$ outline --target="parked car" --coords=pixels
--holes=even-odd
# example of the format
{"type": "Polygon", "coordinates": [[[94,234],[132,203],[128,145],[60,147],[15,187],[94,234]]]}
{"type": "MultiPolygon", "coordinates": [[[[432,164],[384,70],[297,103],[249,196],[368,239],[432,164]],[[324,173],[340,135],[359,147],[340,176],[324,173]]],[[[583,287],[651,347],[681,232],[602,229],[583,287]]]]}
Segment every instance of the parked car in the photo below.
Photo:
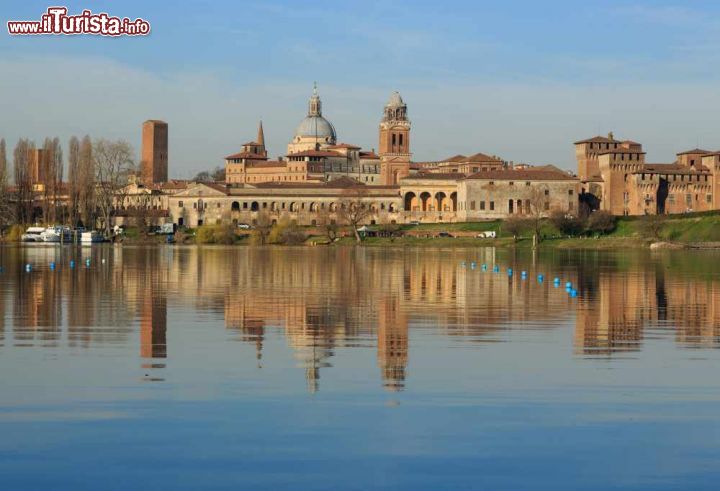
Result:
{"type": "Polygon", "coordinates": [[[481,232],[476,235],[477,238],[496,238],[496,232],[494,231],[483,231],[485,232],[481,232]]]}
{"type": "Polygon", "coordinates": [[[414,221],[410,221],[409,224],[412,225],[416,226],[420,225],[420,222],[416,220],[414,221]]]}
{"type": "Polygon", "coordinates": [[[448,232],[444,231],[438,233],[438,237],[445,238],[451,238],[454,236],[448,232]]]}
{"type": "Polygon", "coordinates": [[[247,230],[251,229],[251,226],[249,224],[243,223],[238,223],[237,226],[240,229],[247,230]]]}

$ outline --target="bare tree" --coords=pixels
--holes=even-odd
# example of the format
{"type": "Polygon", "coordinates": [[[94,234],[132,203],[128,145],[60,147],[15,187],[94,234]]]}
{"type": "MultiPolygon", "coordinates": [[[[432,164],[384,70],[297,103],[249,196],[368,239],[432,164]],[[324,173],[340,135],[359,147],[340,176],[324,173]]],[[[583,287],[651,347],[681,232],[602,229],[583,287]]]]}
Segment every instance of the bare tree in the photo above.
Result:
{"type": "Polygon", "coordinates": [[[523,231],[527,229],[529,225],[527,220],[519,216],[515,215],[507,218],[503,221],[502,226],[503,231],[508,234],[512,235],[514,242],[517,242],[520,235],[523,231]]]}
{"type": "Polygon", "coordinates": [[[16,204],[15,209],[15,218],[18,223],[25,224],[32,222],[33,198],[32,178],[30,166],[30,154],[34,151],[35,147],[33,143],[27,139],[21,138],[15,146],[13,158],[14,162],[15,200],[16,204]]]}
{"type": "Polygon", "coordinates": [[[63,172],[62,151],[59,140],[56,136],[54,139],[46,138],[43,145],[43,151],[41,156],[40,169],[38,173],[38,181],[42,185],[43,201],[43,219],[48,223],[52,223],[56,221],[58,214],[58,194],[63,172]]]}
{"type": "Polygon", "coordinates": [[[7,159],[5,138],[0,139],[0,236],[4,228],[12,223],[13,212],[10,201],[9,179],[7,167],[7,159]]]}
{"type": "Polygon", "coordinates": [[[536,245],[540,243],[541,239],[541,235],[540,231],[542,222],[542,218],[547,217],[550,212],[550,205],[549,188],[545,185],[536,185],[530,189],[529,197],[526,202],[529,204],[528,217],[528,222],[531,226],[533,234],[533,244],[536,245]]]}
{"type": "Polygon", "coordinates": [[[357,229],[366,219],[373,214],[366,200],[367,196],[367,189],[362,185],[347,188],[343,193],[338,214],[339,217],[352,227],[353,233],[357,242],[362,241],[357,229]]]}
{"type": "Polygon", "coordinates": [[[80,143],[78,159],[78,171],[77,184],[79,193],[78,197],[79,201],[79,214],[84,226],[87,227],[94,225],[97,212],[95,185],[95,176],[94,161],[92,151],[92,143],[90,138],[87,134],[80,143]]]}
{"type": "Polygon", "coordinates": [[[332,217],[328,210],[323,209],[320,213],[318,217],[318,227],[322,230],[328,241],[332,243],[336,240],[338,234],[339,226],[336,219],[332,217]]]}
{"type": "Polygon", "coordinates": [[[70,226],[76,227],[79,220],[80,210],[80,193],[79,170],[80,143],[77,137],[74,136],[70,138],[68,146],[68,211],[70,226]]]}
{"type": "Polygon", "coordinates": [[[272,220],[270,216],[265,210],[259,212],[256,219],[255,230],[256,234],[259,239],[261,245],[265,245],[269,236],[270,232],[272,228],[272,220]]]}
{"type": "Polygon", "coordinates": [[[127,142],[122,140],[114,141],[99,139],[94,142],[92,151],[95,173],[97,203],[106,236],[111,235],[112,219],[115,208],[115,203],[124,203],[127,190],[128,177],[134,167],[132,146],[127,142]]]}

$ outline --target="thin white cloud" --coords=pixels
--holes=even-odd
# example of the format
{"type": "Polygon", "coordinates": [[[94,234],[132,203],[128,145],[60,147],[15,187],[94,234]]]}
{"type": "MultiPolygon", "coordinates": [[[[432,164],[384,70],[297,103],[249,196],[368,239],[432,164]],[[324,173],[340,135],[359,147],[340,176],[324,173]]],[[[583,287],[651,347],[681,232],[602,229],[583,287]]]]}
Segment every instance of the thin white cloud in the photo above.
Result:
{"type": "MultiPolygon", "coordinates": [[[[720,147],[715,116],[720,108],[720,94],[713,83],[663,83],[660,77],[656,83],[605,85],[574,85],[535,81],[512,84],[412,81],[398,84],[398,79],[379,80],[377,86],[353,85],[334,86],[319,79],[325,114],[336,126],[340,140],[377,149],[378,125],[384,104],[392,90],[399,89],[408,104],[413,126],[413,151],[417,160],[435,159],[458,153],[482,152],[497,154],[509,160],[556,164],[574,169],[572,141],[612,130],[616,135],[645,143],[650,161],[669,161],[679,151],[699,144],[714,150],[720,147]]],[[[237,150],[240,144],[255,137],[257,121],[262,117],[272,156],[283,154],[297,123],[304,117],[312,80],[283,79],[270,83],[249,85],[220,73],[172,73],[159,75],[100,58],[63,58],[26,56],[0,60],[0,113],[0,134],[13,146],[17,138],[25,136],[41,141],[46,136],[59,136],[65,143],[70,136],[87,134],[129,140],[139,152],[141,122],[152,117],[169,121],[171,176],[189,177],[199,170],[223,164],[223,156],[237,150]]]]}

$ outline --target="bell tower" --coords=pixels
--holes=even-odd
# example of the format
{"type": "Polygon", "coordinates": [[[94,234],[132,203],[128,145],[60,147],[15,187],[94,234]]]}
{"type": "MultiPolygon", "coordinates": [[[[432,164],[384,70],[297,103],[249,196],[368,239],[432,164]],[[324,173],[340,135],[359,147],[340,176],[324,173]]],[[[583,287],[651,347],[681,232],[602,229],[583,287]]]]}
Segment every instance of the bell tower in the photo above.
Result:
{"type": "Polygon", "coordinates": [[[379,145],[379,154],[381,161],[381,182],[385,185],[397,185],[400,179],[409,175],[410,154],[410,122],[407,117],[407,107],[400,95],[396,90],[391,96],[388,102],[385,106],[383,118],[380,124],[379,145]]]}

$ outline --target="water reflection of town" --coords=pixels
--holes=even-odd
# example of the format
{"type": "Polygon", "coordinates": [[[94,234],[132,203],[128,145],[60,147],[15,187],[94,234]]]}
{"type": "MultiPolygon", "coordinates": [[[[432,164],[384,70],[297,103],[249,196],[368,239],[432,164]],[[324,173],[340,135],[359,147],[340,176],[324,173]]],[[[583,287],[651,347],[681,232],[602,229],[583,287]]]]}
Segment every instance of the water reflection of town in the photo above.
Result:
{"type": "Polygon", "coordinates": [[[139,329],[140,366],[149,372],[165,367],[164,360],[173,350],[167,346],[168,310],[188,308],[221,316],[232,338],[253,346],[261,367],[265,340],[271,331],[283,332],[305,374],[309,391],[317,391],[322,370],[332,366],[332,358],[338,349],[367,346],[370,339],[376,340],[378,367],[384,388],[395,391],[404,388],[410,355],[409,333],[416,329],[467,342],[493,342],[509,339],[502,335],[510,328],[549,329],[575,322],[574,346],[577,354],[600,356],[641,349],[648,328],[667,333],[683,347],[718,347],[720,332],[720,282],[707,272],[707,259],[670,255],[576,255],[560,252],[520,256],[488,249],[474,250],[290,249],[109,248],[59,252],[55,249],[7,249],[1,252],[5,271],[0,279],[0,345],[81,348],[132,343],[139,329]],[[559,275],[578,286],[580,298],[570,299],[562,288],[461,266],[463,260],[516,266],[550,276],[559,275]],[[22,266],[29,261],[38,265],[33,273],[24,273],[22,266]],[[63,266],[52,272],[47,266],[52,260],[63,266]],[[78,263],[74,271],[67,266],[71,256],[78,263]],[[12,325],[11,340],[6,325],[12,325]]]}

